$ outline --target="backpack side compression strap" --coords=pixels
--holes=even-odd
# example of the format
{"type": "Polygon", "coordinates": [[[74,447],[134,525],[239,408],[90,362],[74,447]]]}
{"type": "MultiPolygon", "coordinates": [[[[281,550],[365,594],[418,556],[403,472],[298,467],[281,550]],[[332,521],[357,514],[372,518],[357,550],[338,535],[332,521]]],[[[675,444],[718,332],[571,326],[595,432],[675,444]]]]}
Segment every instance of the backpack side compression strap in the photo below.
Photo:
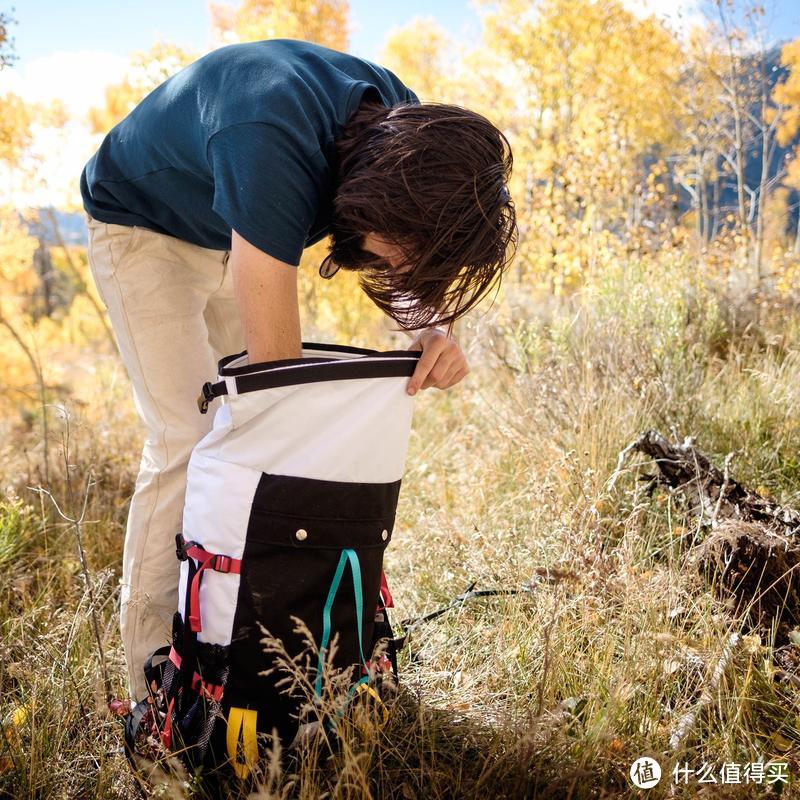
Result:
{"type": "Polygon", "coordinates": [[[178,544],[178,557],[182,560],[189,558],[199,561],[199,566],[192,578],[190,585],[189,620],[191,631],[196,633],[202,631],[200,615],[199,593],[203,570],[210,569],[225,574],[229,573],[241,574],[242,560],[225,555],[210,552],[196,542],[186,542],[181,533],[175,537],[178,544]]]}

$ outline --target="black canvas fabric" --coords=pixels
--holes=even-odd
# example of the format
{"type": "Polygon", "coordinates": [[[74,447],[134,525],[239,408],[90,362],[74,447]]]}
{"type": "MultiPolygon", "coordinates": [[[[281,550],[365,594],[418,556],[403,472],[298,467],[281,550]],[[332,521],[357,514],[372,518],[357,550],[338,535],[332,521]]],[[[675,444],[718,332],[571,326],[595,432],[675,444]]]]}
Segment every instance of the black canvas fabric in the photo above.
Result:
{"type": "MultiPolygon", "coordinates": [[[[286,696],[275,685],[286,674],[259,675],[272,666],[272,659],[263,651],[261,625],[268,627],[271,635],[282,640],[290,658],[304,651],[303,637],[296,631],[295,617],[303,621],[317,643],[322,639],[323,607],[343,549],[355,549],[360,565],[363,591],[361,640],[365,653],[371,640],[384,551],[393,525],[399,486],[341,484],[294,477],[263,475],[251,510],[230,656],[231,670],[224,701],[236,706],[255,708],[267,734],[275,724],[285,745],[289,744],[297,731],[296,716],[305,698],[301,695],[286,696]],[[300,542],[295,533],[303,529],[308,537],[300,542]],[[375,515],[364,519],[362,512],[375,515]]],[[[352,668],[354,680],[361,677],[359,643],[352,573],[346,568],[332,608],[332,629],[338,636],[338,650],[332,665],[337,668],[352,668]]]]}

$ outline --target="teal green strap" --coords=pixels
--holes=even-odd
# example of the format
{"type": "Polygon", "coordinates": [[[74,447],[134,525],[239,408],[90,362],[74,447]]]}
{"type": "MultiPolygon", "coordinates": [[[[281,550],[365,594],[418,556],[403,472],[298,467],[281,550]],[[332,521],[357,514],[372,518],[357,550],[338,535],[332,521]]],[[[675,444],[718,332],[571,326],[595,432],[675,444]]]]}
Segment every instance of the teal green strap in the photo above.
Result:
{"type": "Polygon", "coordinates": [[[362,642],[363,620],[363,600],[362,579],[359,559],[356,552],[350,548],[344,551],[348,557],[353,578],[354,593],[356,609],[359,650],[361,658],[362,665],[367,668],[366,660],[364,656],[362,642]]]}
{"type": "MultiPolygon", "coordinates": [[[[320,647],[315,688],[315,693],[321,696],[325,653],[329,643],[331,634],[331,617],[332,607],[342,579],[345,567],[349,563],[352,572],[357,621],[357,627],[359,650],[362,664],[367,668],[366,662],[363,651],[362,637],[363,625],[363,598],[362,579],[359,559],[356,552],[351,549],[343,549],[328,594],[323,611],[323,629],[320,647]]],[[[363,678],[354,685],[353,689],[364,680],[363,678]]]]}
{"type": "Polygon", "coordinates": [[[343,550],[332,581],[323,611],[323,627],[322,638],[320,646],[316,681],[315,684],[315,692],[319,697],[322,688],[323,670],[325,651],[329,643],[331,631],[331,614],[332,606],[342,578],[345,566],[348,562],[347,555],[347,550],[343,550]]]}
{"type": "MultiPolygon", "coordinates": [[[[355,683],[351,687],[348,692],[347,701],[349,702],[358,689],[358,687],[362,684],[368,683],[369,679],[369,675],[364,675],[355,683]]],[[[341,713],[338,715],[341,716],[341,713]]]]}

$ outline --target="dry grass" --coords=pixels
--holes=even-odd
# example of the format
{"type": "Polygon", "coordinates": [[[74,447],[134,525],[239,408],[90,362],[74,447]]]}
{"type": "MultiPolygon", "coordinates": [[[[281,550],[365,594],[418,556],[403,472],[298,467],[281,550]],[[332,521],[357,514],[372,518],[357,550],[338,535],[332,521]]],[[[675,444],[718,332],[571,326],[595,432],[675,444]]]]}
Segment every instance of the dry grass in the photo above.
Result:
{"type": "MultiPolygon", "coordinates": [[[[677,261],[653,271],[633,263],[569,300],[530,297],[519,290],[461,332],[473,369],[465,382],[449,392],[427,391],[420,396],[387,571],[398,606],[396,620],[438,607],[477,581],[480,588],[533,586],[531,592],[473,601],[413,630],[401,660],[402,691],[385,730],[368,737],[351,730],[336,755],[267,762],[257,798],[574,798],[634,796],[627,774],[633,758],[649,754],[660,760],[665,776],[653,796],[697,797],[706,784],[671,785],[675,762],[720,767],[723,762],[788,761],[792,777],[799,771],[798,690],[773,680],[770,636],[744,636],[725,666],[723,677],[675,753],[669,739],[684,714],[695,707],[737,625],[684,559],[693,541],[693,525],[674,497],[644,492],[641,464],[631,463],[611,491],[607,489],[620,450],[646,427],[694,435],[719,462],[736,450],[732,468],[740,482],[767,488],[783,503],[800,505],[800,331],[795,305],[774,297],[738,299],[697,279],[692,265],[677,261]]],[[[0,750],[0,794],[17,798],[118,798],[134,796],[135,788],[121,750],[121,727],[105,711],[102,674],[91,617],[96,614],[112,688],[122,695],[124,674],[116,607],[125,514],[138,462],[139,432],[126,386],[110,359],[99,360],[91,399],[2,417],[2,500],[0,520],[0,713],[7,722],[0,750]],[[49,415],[49,491],[69,517],[87,509],[82,527],[92,586],[86,586],[76,547],[75,528],[59,516],[47,496],[27,489],[42,483],[41,413],[49,415]],[[90,469],[98,482],[83,494],[90,469]]],[[[712,796],[758,797],[767,787],[745,783],[712,796]]],[[[184,796],[181,784],[172,781],[153,795],[184,796]]]]}

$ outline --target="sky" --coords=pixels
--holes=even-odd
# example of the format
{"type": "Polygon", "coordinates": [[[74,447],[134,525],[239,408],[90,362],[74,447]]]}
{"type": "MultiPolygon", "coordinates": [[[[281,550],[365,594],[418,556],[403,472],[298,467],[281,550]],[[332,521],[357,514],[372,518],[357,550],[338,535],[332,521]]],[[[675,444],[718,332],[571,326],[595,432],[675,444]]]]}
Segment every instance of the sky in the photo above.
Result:
{"type": "MultiPolygon", "coordinates": [[[[61,95],[73,109],[90,107],[102,95],[102,85],[123,72],[127,54],[136,50],[147,50],[159,37],[202,53],[211,48],[210,18],[207,0],[145,0],[113,2],[106,0],[77,0],[67,3],[62,0],[23,0],[13,11],[17,24],[12,27],[17,58],[14,67],[16,85],[24,87],[31,100],[61,95]]],[[[477,13],[468,0],[405,0],[401,3],[370,0],[349,0],[353,27],[350,52],[377,62],[383,42],[393,27],[400,27],[416,16],[431,16],[460,39],[477,39],[480,27],[477,13]]]]}
{"type": "MultiPolygon", "coordinates": [[[[159,34],[176,43],[203,49],[210,45],[210,19],[206,0],[143,0],[110,3],[106,0],[76,0],[68,4],[60,0],[24,0],[15,10],[14,15],[17,20],[17,51],[22,65],[26,60],[46,56],[58,50],[103,50],[120,53],[135,49],[146,49],[159,34]]],[[[403,25],[416,15],[432,15],[447,28],[458,34],[464,24],[471,24],[477,34],[478,16],[467,0],[405,0],[401,2],[376,2],[372,0],[350,0],[351,18],[357,29],[351,37],[353,53],[375,60],[383,40],[390,27],[403,25]]]]}
{"type": "MultiPolygon", "coordinates": [[[[11,11],[16,24],[11,27],[17,58],[13,66],[0,72],[0,93],[11,89],[31,102],[60,98],[75,117],[81,118],[91,106],[102,104],[105,85],[119,81],[125,71],[128,55],[135,50],[147,50],[160,38],[203,53],[212,48],[208,0],[71,0],[19,0],[5,3],[0,0],[0,10],[11,11]]],[[[383,45],[393,28],[403,26],[417,16],[432,17],[461,42],[478,42],[481,20],[472,0],[349,0],[352,27],[350,53],[378,62],[383,45]]],[[[43,160],[51,162],[41,173],[51,175],[49,192],[65,181],[73,187],[62,190],[74,195],[73,162],[84,163],[98,143],[88,136],[82,122],[74,122],[58,134],[52,132],[37,142],[43,160]]],[[[681,20],[701,20],[702,5],[711,0],[622,0],[634,11],[662,15],[679,27],[681,20]]],[[[800,37],[800,2],[796,0],[765,0],[771,10],[765,22],[770,40],[785,40],[800,37]]],[[[0,185],[4,193],[15,188],[0,185]]]]}
{"type": "MultiPolygon", "coordinates": [[[[12,8],[17,24],[11,27],[18,58],[12,70],[4,70],[0,78],[0,91],[11,86],[32,100],[60,97],[77,113],[100,101],[104,84],[119,79],[125,68],[127,54],[135,50],[147,50],[159,37],[204,53],[211,47],[210,17],[207,0],[119,0],[113,3],[106,0],[18,0],[13,6],[0,1],[0,10],[12,8]]],[[[481,21],[472,0],[408,0],[389,2],[377,0],[349,0],[353,25],[350,52],[377,62],[383,44],[393,28],[407,24],[414,16],[431,16],[461,41],[478,41],[481,21]]],[[[766,0],[771,12],[767,21],[769,34],[774,39],[790,39],[800,35],[800,4],[795,0],[766,0]]],[[[710,0],[624,0],[632,8],[664,15],[676,23],[679,11],[685,19],[697,18],[702,4],[710,0]]]]}

